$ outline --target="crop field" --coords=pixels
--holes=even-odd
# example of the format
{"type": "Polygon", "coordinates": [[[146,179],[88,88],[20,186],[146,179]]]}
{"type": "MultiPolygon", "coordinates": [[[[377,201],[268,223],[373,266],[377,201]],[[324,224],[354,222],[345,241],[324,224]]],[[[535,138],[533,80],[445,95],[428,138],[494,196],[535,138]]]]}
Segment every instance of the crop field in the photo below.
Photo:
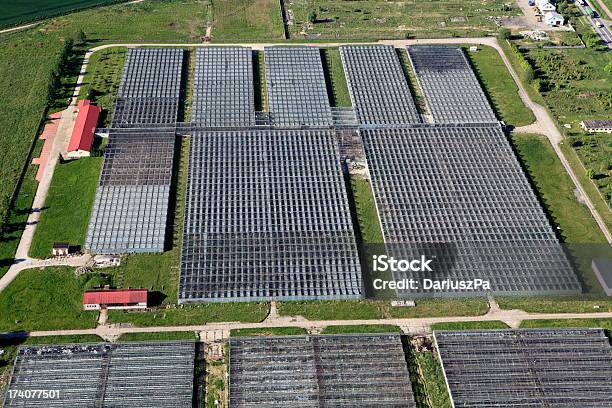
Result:
{"type": "Polygon", "coordinates": [[[17,1],[5,2],[2,6],[3,13],[0,17],[0,27],[9,26],[26,23],[34,20],[56,16],[65,13],[85,8],[106,4],[112,4],[119,0],[57,0],[50,2],[47,0],[23,0],[17,1]]]}
{"type": "Polygon", "coordinates": [[[608,205],[612,205],[612,170],[609,159],[612,155],[612,135],[603,134],[589,135],[581,130],[580,121],[587,119],[607,119],[612,108],[612,76],[605,69],[612,61],[610,53],[597,51],[588,49],[554,50],[530,50],[527,56],[536,69],[537,75],[540,80],[540,90],[550,110],[560,124],[561,129],[569,139],[569,143],[574,148],[593,182],[598,188],[608,205]]]}
{"type": "Polygon", "coordinates": [[[433,1],[416,0],[400,1],[370,0],[293,0],[287,2],[287,8],[294,19],[290,28],[292,38],[342,38],[363,39],[425,37],[456,36],[481,36],[496,30],[495,22],[489,16],[497,17],[522,14],[517,6],[506,7],[507,2],[500,0],[475,0],[461,1],[457,0],[433,1]]]}
{"type": "Polygon", "coordinates": [[[212,18],[213,24],[212,39],[219,41],[233,40],[284,39],[283,30],[282,19],[279,0],[212,0],[212,18]]]}

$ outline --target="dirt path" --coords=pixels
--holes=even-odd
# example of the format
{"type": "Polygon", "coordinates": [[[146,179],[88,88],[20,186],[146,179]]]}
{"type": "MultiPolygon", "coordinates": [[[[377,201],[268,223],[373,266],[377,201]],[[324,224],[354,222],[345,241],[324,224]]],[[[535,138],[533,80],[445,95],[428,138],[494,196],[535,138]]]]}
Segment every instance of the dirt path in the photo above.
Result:
{"type": "Polygon", "coordinates": [[[34,22],[36,23],[32,23],[15,27],[6,29],[0,30],[0,34],[8,33],[26,29],[32,27],[33,27],[39,24],[39,22],[34,22]]]}
{"type": "Polygon", "coordinates": [[[302,328],[311,332],[318,332],[325,327],[332,326],[361,325],[379,324],[386,325],[395,325],[401,327],[404,333],[414,334],[431,332],[431,324],[439,323],[501,321],[514,328],[519,327],[522,322],[528,320],[586,319],[603,318],[612,318],[612,312],[596,313],[589,313],[533,314],[518,310],[501,310],[493,308],[487,314],[478,316],[462,316],[384,319],[360,320],[323,320],[311,321],[299,316],[280,316],[267,319],[259,323],[247,323],[231,322],[211,323],[200,325],[178,326],[142,327],[123,327],[112,325],[101,325],[94,329],[45,331],[36,331],[28,334],[33,337],[48,336],[94,334],[104,339],[114,340],[126,333],[193,332],[214,332],[223,333],[222,337],[216,335],[215,340],[228,336],[230,330],[250,328],[261,329],[276,327],[293,327],[302,328]]]}

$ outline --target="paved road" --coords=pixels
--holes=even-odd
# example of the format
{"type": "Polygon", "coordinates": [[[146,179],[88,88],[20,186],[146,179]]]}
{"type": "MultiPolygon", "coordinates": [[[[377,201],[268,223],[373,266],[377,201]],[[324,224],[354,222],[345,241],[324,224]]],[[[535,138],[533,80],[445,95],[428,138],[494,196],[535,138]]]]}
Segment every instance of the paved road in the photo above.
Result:
{"type": "Polygon", "coordinates": [[[604,11],[607,15],[608,16],[601,16],[603,17],[607,17],[608,19],[612,19],[612,13],[605,3],[601,0],[595,0],[598,4],[604,11]]]}
{"type": "MultiPolygon", "coordinates": [[[[605,19],[606,16],[599,16],[596,18],[589,16],[586,11],[584,6],[577,2],[576,3],[580,10],[586,17],[586,18],[592,26],[595,31],[600,37],[604,43],[608,46],[608,48],[612,49],[612,34],[605,19]]],[[[598,4],[602,5],[605,12],[609,13],[609,11],[603,2],[598,1],[598,4]]],[[[595,10],[593,6],[589,2],[589,0],[585,0],[585,2],[590,8],[595,10]]]]}

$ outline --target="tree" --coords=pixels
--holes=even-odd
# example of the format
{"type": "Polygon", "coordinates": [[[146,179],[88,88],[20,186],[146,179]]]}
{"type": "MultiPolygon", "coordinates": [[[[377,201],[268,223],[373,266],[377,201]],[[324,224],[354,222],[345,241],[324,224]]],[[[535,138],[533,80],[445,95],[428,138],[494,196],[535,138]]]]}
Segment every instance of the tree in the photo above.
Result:
{"type": "Polygon", "coordinates": [[[79,30],[76,35],[75,38],[77,44],[83,44],[86,40],[86,34],[82,31],[84,30],[79,30]]]}
{"type": "Polygon", "coordinates": [[[317,15],[316,11],[312,10],[309,14],[308,18],[311,23],[314,24],[317,22],[317,15]]]}
{"type": "Polygon", "coordinates": [[[504,28],[500,30],[498,34],[498,38],[500,41],[507,40],[511,37],[511,31],[509,30],[510,29],[504,28]]]}
{"type": "Polygon", "coordinates": [[[589,179],[594,179],[595,175],[595,173],[593,169],[592,168],[588,168],[586,171],[586,174],[589,179]]]}

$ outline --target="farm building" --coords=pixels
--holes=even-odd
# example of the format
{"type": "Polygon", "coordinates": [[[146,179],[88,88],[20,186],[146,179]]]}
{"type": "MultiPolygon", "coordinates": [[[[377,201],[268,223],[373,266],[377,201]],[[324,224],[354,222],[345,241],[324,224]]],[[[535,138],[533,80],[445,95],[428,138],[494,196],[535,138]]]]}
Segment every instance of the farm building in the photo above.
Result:
{"type": "Polygon", "coordinates": [[[546,24],[553,27],[558,26],[562,26],[564,23],[564,17],[560,14],[555,11],[550,11],[552,12],[546,12],[544,16],[544,20],[546,24]]]}
{"type": "Polygon", "coordinates": [[[536,4],[541,13],[556,11],[556,8],[550,1],[546,0],[536,0],[536,4]]]}
{"type": "Polygon", "coordinates": [[[53,244],[52,251],[52,255],[55,256],[65,256],[69,255],[70,251],[70,247],[69,243],[63,242],[57,242],[53,244]]]}
{"type": "Polygon", "coordinates": [[[612,133],[612,120],[585,120],[581,122],[582,129],[588,132],[601,133],[612,133]]]}
{"type": "Polygon", "coordinates": [[[89,100],[80,100],[77,107],[78,111],[76,122],[73,130],[65,158],[70,159],[75,159],[81,157],[89,156],[93,145],[96,127],[101,110],[98,106],[92,105],[89,100]]]}
{"type": "Polygon", "coordinates": [[[604,291],[607,296],[612,296],[612,260],[608,259],[600,259],[593,259],[592,264],[592,269],[597,277],[604,291]]]}
{"type": "Polygon", "coordinates": [[[116,309],[147,309],[147,299],[148,293],[146,289],[121,289],[117,290],[105,289],[103,290],[94,290],[85,292],[83,298],[83,305],[85,310],[116,309]]]}

